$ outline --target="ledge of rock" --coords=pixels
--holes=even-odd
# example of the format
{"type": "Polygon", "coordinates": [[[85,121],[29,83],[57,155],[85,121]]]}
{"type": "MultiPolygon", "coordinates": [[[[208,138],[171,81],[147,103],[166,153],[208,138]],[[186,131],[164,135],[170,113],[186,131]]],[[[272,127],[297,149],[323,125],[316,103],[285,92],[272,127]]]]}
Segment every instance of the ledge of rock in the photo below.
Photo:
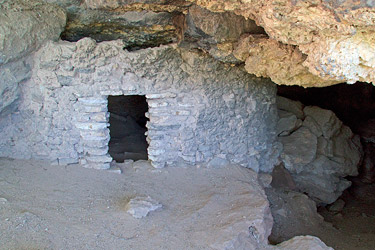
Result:
{"type": "MultiPolygon", "coordinates": [[[[346,1],[290,1],[286,0],[278,1],[265,0],[255,1],[195,0],[188,0],[214,12],[233,12],[246,18],[255,20],[257,24],[263,27],[271,39],[285,44],[296,45],[298,50],[306,55],[306,59],[302,63],[310,73],[326,81],[326,85],[331,85],[337,82],[353,82],[358,81],[375,82],[374,70],[375,60],[375,42],[375,10],[373,1],[362,2],[346,1]]],[[[281,84],[286,82],[274,77],[276,83],[281,84]]],[[[317,81],[316,86],[325,86],[317,81]]],[[[290,84],[302,85],[298,81],[290,84]]],[[[312,81],[311,85],[315,86],[312,81]]]]}

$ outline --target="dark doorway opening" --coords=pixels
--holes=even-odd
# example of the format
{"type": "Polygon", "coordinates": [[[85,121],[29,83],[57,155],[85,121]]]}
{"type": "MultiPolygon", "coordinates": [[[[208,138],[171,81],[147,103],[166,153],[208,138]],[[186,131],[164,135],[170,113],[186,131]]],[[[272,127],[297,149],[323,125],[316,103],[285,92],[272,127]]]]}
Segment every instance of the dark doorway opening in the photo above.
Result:
{"type": "Polygon", "coordinates": [[[110,113],[109,124],[110,134],[109,153],[116,162],[123,162],[127,159],[135,160],[148,160],[147,148],[148,146],[145,133],[147,131],[146,124],[148,120],[145,115],[148,110],[148,105],[146,101],[146,97],[141,95],[129,95],[127,96],[108,96],[108,112],[110,113]]]}

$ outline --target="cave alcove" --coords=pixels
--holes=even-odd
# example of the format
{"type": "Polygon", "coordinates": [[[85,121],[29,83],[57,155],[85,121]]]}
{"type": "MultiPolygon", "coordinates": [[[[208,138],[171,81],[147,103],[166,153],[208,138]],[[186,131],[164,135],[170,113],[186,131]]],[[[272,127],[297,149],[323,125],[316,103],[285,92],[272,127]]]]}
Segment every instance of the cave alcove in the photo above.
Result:
{"type": "Polygon", "coordinates": [[[344,83],[322,88],[305,88],[297,86],[278,86],[277,95],[296,101],[300,102],[305,106],[317,106],[321,108],[333,111],[340,120],[351,129],[354,134],[359,135],[362,148],[362,158],[358,166],[358,175],[344,177],[352,183],[350,187],[344,191],[340,197],[333,204],[321,204],[318,208],[319,214],[323,216],[324,220],[332,224],[334,228],[338,230],[332,237],[328,234],[325,235],[318,232],[307,232],[310,234],[318,236],[331,246],[335,246],[339,249],[352,249],[353,244],[357,244],[358,249],[374,249],[375,243],[371,238],[375,231],[375,88],[372,84],[358,82],[354,84],[344,83]],[[338,242],[341,234],[346,235],[347,239],[342,242],[338,242]],[[348,248],[344,245],[350,241],[348,248]]]}
{"type": "Polygon", "coordinates": [[[135,160],[148,160],[147,149],[148,145],[145,134],[147,130],[146,124],[148,120],[144,114],[149,111],[145,95],[122,95],[120,96],[108,96],[108,111],[110,115],[109,122],[110,137],[109,146],[109,153],[116,162],[123,162],[128,159],[135,160]]]}

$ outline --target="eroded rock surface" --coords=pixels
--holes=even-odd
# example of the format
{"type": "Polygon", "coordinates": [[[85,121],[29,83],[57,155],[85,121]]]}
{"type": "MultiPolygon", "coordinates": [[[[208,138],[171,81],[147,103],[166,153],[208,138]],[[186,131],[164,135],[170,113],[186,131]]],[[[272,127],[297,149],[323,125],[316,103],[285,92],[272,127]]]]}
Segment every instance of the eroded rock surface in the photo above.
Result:
{"type": "Polygon", "coordinates": [[[18,59],[27,55],[31,52],[39,48],[46,40],[57,40],[65,25],[66,19],[65,11],[57,6],[45,3],[41,0],[35,0],[31,1],[23,0],[3,0],[0,6],[0,22],[1,26],[0,33],[0,65],[10,61],[18,59]]]}
{"type": "Polygon", "coordinates": [[[333,202],[341,195],[342,191],[349,187],[351,183],[342,177],[349,176],[354,176],[358,175],[358,166],[362,157],[362,149],[359,137],[353,134],[350,129],[341,122],[332,111],[313,106],[303,107],[300,102],[292,101],[283,97],[278,97],[277,101],[280,119],[278,123],[279,140],[283,145],[283,151],[281,155],[282,162],[287,170],[292,174],[297,186],[301,191],[305,192],[319,203],[324,203],[328,204],[333,202]],[[282,122],[287,118],[289,122],[282,122]]]}
{"type": "MultiPolygon", "coordinates": [[[[342,82],[353,82],[357,81],[374,82],[375,52],[374,38],[375,15],[373,2],[354,2],[348,1],[340,2],[290,1],[284,0],[275,2],[270,0],[250,1],[199,0],[179,1],[134,1],[130,0],[116,1],[92,0],[83,1],[73,0],[60,1],[46,0],[47,2],[58,4],[67,10],[69,20],[62,38],[72,41],[76,41],[86,36],[90,36],[98,41],[120,39],[124,40],[126,49],[151,47],[174,42],[187,41],[189,45],[206,51],[219,60],[235,64],[245,62],[248,73],[271,78],[278,84],[322,87],[342,82]],[[243,34],[266,34],[266,37],[256,38],[243,34]],[[241,60],[234,52],[241,54],[241,60]],[[190,41],[192,37],[199,40],[190,41]]],[[[48,27],[44,28],[36,40],[56,39],[63,26],[61,22],[55,33],[47,34],[64,14],[57,9],[50,13],[58,18],[48,23],[48,27]]],[[[20,18],[26,11],[18,11],[14,18],[27,22],[28,18],[20,18]]],[[[34,18],[45,19],[44,14],[38,17],[38,12],[45,7],[36,10],[34,18]]],[[[25,32],[31,39],[18,38],[33,41],[32,32],[25,32]]],[[[39,2],[31,1],[27,4],[39,2]]],[[[16,46],[23,50],[22,46],[16,46]]]]}
{"type": "Polygon", "coordinates": [[[19,98],[20,92],[18,85],[25,80],[29,78],[31,74],[29,73],[30,67],[26,57],[33,51],[40,48],[43,43],[48,40],[57,40],[65,25],[66,18],[65,11],[61,8],[55,5],[47,4],[40,0],[29,1],[25,0],[3,0],[0,5],[0,115],[6,114],[16,109],[16,102],[19,98]]]}
{"type": "MultiPolygon", "coordinates": [[[[255,1],[196,0],[188,0],[215,12],[223,12],[228,11],[255,20],[257,24],[263,27],[271,39],[290,45],[296,45],[299,50],[308,56],[302,64],[311,73],[328,81],[346,81],[351,82],[360,81],[375,82],[373,70],[375,59],[374,31],[375,15],[374,4],[371,0],[366,2],[338,1],[290,1],[286,0],[278,1],[265,0],[255,1]]],[[[322,86],[317,82],[315,86],[322,86]]]]}

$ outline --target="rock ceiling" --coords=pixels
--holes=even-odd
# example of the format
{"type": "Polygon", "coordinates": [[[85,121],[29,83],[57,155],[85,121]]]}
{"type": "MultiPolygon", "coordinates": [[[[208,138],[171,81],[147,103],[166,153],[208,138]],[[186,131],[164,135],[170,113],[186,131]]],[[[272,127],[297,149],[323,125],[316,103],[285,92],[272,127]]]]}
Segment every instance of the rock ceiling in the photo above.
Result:
{"type": "Polygon", "coordinates": [[[322,87],[344,82],[353,83],[357,81],[375,83],[375,0],[362,1],[328,0],[323,1],[311,0],[300,1],[296,0],[180,0],[47,0],[44,1],[60,5],[67,13],[68,19],[66,27],[61,37],[66,40],[76,41],[85,36],[90,36],[98,41],[118,39],[123,39],[126,49],[130,50],[177,42],[183,47],[191,49],[199,49],[211,54],[214,58],[233,65],[244,64],[247,72],[263,77],[270,77],[275,83],[285,85],[298,85],[306,87],[322,87]]]}

